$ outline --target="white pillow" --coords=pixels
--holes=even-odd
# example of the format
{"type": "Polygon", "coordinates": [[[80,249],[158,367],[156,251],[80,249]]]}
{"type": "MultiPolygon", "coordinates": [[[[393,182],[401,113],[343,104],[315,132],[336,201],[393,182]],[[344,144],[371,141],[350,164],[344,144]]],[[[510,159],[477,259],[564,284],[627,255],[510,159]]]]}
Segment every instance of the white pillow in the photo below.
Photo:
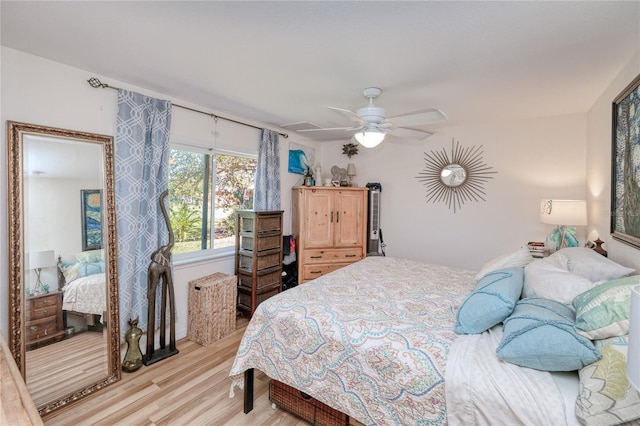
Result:
{"type": "Polygon", "coordinates": [[[499,256],[485,263],[476,276],[476,280],[479,280],[487,274],[496,270],[514,267],[521,267],[530,263],[534,260],[530,252],[527,247],[522,247],[516,251],[499,256]]]}
{"type": "Polygon", "coordinates": [[[540,297],[555,300],[566,304],[570,304],[576,296],[594,287],[596,284],[588,279],[576,274],[571,273],[563,268],[553,258],[549,257],[543,259],[539,259],[527,265],[524,270],[525,276],[522,298],[535,297],[540,297]]]}
{"type": "Polygon", "coordinates": [[[559,250],[548,257],[554,259],[568,271],[588,279],[594,282],[599,281],[609,281],[631,275],[635,270],[621,265],[599,254],[590,248],[570,247],[559,250]]]}

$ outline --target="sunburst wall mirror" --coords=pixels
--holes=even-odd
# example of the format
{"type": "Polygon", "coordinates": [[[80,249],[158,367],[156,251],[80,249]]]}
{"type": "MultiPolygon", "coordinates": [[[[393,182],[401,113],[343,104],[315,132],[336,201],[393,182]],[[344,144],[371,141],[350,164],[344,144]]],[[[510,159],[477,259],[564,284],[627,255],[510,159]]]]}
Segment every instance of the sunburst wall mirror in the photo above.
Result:
{"type": "Polygon", "coordinates": [[[453,206],[454,213],[461,208],[466,201],[485,201],[485,195],[484,184],[493,177],[492,175],[498,172],[484,162],[482,146],[462,147],[458,141],[452,140],[451,149],[451,158],[445,149],[433,151],[429,153],[425,152],[425,167],[416,178],[426,186],[426,202],[442,202],[448,205],[450,210],[453,206]]]}

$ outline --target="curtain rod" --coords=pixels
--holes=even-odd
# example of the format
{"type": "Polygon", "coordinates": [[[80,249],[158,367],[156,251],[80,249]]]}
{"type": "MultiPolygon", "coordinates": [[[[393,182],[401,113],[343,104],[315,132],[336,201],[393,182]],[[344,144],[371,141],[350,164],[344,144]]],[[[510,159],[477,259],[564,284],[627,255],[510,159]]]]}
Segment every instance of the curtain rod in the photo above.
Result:
{"type": "MultiPolygon", "coordinates": [[[[178,104],[172,103],[173,106],[177,107],[194,112],[206,115],[212,118],[217,119],[221,119],[256,129],[262,130],[262,128],[254,125],[210,113],[184,106],[178,104]]],[[[115,90],[120,90],[120,88],[103,83],[97,78],[93,77],[88,80],[87,81],[91,87],[96,88],[107,88],[115,90]]],[[[288,134],[278,132],[278,134],[284,138],[288,138],[288,134]]]]}

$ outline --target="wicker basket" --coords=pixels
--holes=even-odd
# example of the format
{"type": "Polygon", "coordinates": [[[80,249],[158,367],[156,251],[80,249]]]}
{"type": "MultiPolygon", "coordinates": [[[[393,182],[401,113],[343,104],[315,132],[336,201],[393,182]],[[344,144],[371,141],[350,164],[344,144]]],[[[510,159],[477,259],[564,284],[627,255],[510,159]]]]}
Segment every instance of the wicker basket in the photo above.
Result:
{"type": "Polygon", "coordinates": [[[276,380],[270,380],[269,387],[269,397],[270,401],[285,410],[301,418],[315,426],[349,426],[349,417],[345,414],[330,407],[318,401],[306,394],[276,380]]]}
{"type": "Polygon", "coordinates": [[[236,322],[237,277],[222,273],[216,273],[189,282],[188,313],[188,325],[187,338],[203,346],[207,346],[223,338],[235,330],[236,322]]]}

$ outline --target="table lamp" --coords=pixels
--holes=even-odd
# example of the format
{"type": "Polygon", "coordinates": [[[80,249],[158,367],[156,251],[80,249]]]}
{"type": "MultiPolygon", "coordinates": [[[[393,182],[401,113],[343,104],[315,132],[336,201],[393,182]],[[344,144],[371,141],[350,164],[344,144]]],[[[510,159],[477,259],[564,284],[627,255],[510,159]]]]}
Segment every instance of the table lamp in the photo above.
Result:
{"type": "Polygon", "coordinates": [[[578,242],[574,226],[582,226],[587,225],[587,209],[585,200],[560,200],[542,199],[540,207],[540,222],[557,226],[552,239],[556,241],[557,249],[568,247],[578,247],[578,242]]]}
{"type": "Polygon", "coordinates": [[[629,334],[627,356],[627,376],[631,384],[636,390],[640,391],[640,285],[634,285],[631,290],[631,302],[629,328],[629,334]]]}
{"type": "Polygon", "coordinates": [[[349,163],[347,167],[347,175],[349,178],[349,185],[350,187],[354,186],[353,183],[353,179],[356,175],[355,163],[349,163]]]}
{"type": "Polygon", "coordinates": [[[26,269],[30,270],[34,270],[37,278],[36,282],[36,286],[33,292],[35,294],[39,294],[43,293],[43,284],[41,280],[41,272],[42,268],[50,267],[56,265],[55,254],[53,250],[44,250],[46,251],[30,252],[28,255],[26,261],[26,269]]]}

